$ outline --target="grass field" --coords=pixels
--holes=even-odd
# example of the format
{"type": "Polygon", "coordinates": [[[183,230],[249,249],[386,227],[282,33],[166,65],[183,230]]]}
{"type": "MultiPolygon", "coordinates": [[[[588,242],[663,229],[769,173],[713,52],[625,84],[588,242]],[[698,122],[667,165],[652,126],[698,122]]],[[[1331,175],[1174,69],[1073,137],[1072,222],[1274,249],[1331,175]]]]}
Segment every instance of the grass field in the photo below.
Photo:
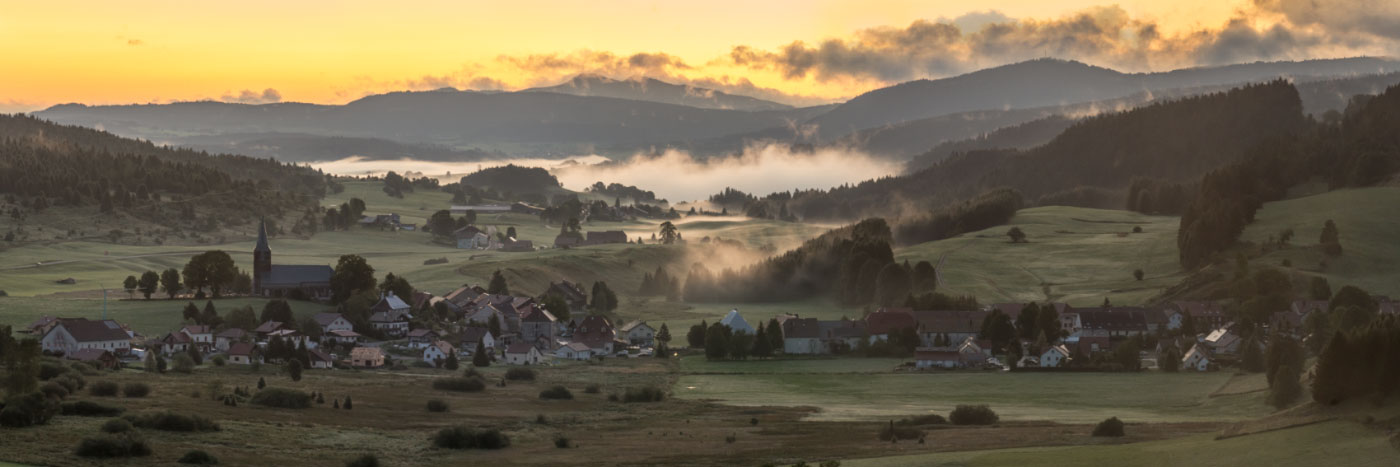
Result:
{"type": "Polygon", "coordinates": [[[1175,439],[1128,444],[1064,447],[1028,448],[954,452],[843,461],[842,466],[861,467],[917,467],[953,466],[980,467],[1017,466],[1073,466],[1106,465],[1222,467],[1249,465],[1286,467],[1335,466],[1375,466],[1400,464],[1400,450],[1393,448],[1384,431],[1372,429],[1351,421],[1334,421],[1216,441],[1213,434],[1194,435],[1175,439]]]}
{"type": "Polygon", "coordinates": [[[999,302],[1062,301],[1078,306],[1099,305],[1106,297],[1116,304],[1138,304],[1182,279],[1184,275],[1178,264],[1176,237],[1179,219],[1175,217],[1150,216],[1124,211],[1053,206],[1025,209],[1019,212],[1009,224],[897,250],[896,259],[914,262],[925,260],[935,263],[946,254],[943,292],[974,295],[983,303],[999,302]],[[1029,243],[1011,244],[1005,234],[1011,226],[1020,227],[1028,236],[1029,243]],[[1145,279],[1139,282],[1132,277],[1135,268],[1145,271],[1145,279]],[[1134,227],[1142,227],[1143,233],[1131,233],[1134,227]]]}
{"type": "Polygon", "coordinates": [[[1356,285],[1374,294],[1400,296],[1400,242],[1396,241],[1400,228],[1400,187],[1375,187],[1370,188],[1342,190],[1267,204],[1257,213],[1255,222],[1247,227],[1241,239],[1264,244],[1271,236],[1275,238],[1285,229],[1293,229],[1295,234],[1290,247],[1270,252],[1252,263],[1256,266],[1265,265],[1280,267],[1285,259],[1292,263],[1292,271],[1299,276],[1321,276],[1327,278],[1334,291],[1344,285],[1356,285]],[[1328,259],[1316,246],[1324,223],[1330,218],[1337,224],[1344,251],[1342,256],[1328,259]],[[1324,260],[1326,268],[1319,266],[1324,260]]]}
{"type": "Polygon", "coordinates": [[[1148,373],[1128,374],[1106,373],[1059,373],[943,372],[892,373],[900,361],[888,359],[848,359],[728,362],[692,362],[703,357],[685,357],[679,365],[683,374],[676,386],[677,397],[717,401],[738,406],[806,406],[820,409],[810,420],[885,420],[916,414],[932,413],[945,414],[958,404],[989,404],[1005,420],[1045,420],[1066,423],[1090,423],[1114,416],[1133,422],[1229,421],[1257,417],[1270,413],[1261,393],[1211,397],[1212,393],[1232,379],[1229,373],[1148,373]]]}

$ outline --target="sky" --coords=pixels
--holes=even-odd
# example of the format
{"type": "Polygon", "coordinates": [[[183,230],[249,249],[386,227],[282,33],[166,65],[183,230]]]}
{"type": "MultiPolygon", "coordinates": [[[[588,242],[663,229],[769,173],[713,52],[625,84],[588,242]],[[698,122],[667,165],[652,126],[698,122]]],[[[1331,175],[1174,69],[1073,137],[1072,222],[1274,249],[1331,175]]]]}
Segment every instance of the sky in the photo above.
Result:
{"type": "Polygon", "coordinates": [[[1132,72],[1266,60],[1400,55],[1400,0],[1129,0],[1110,2],[1089,0],[923,1],[740,0],[510,1],[153,1],[0,0],[0,112],[32,111],[59,103],[114,104],[207,100],[250,103],[301,102],[340,104],[374,93],[441,88],[512,90],[557,83],[582,72],[622,79],[649,77],[801,105],[839,101],[870,90],[913,79],[946,77],[978,69],[1042,57],[1064,58],[1132,72]]]}

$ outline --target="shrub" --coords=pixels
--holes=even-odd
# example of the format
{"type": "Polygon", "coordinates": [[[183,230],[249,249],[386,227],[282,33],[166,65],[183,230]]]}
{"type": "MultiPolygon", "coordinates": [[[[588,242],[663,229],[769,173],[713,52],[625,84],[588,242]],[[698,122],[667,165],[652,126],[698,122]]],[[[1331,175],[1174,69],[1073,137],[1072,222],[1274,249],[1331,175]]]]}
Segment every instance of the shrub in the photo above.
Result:
{"type": "Polygon", "coordinates": [[[376,456],[372,454],[366,454],[346,462],[346,467],[379,467],[379,462],[376,456]]]}
{"type": "Polygon", "coordinates": [[[427,411],[432,412],[445,412],[449,411],[449,407],[448,403],[440,399],[431,399],[427,401],[426,406],[427,411]]]}
{"type": "Polygon", "coordinates": [[[585,388],[584,392],[588,394],[597,394],[601,392],[601,386],[595,383],[594,384],[590,384],[585,388]]]}
{"type": "Polygon", "coordinates": [[[135,382],[126,384],[122,387],[122,391],[126,398],[139,398],[146,397],[150,392],[150,387],[144,383],[135,382]]]}
{"type": "Polygon", "coordinates": [[[536,378],[536,373],[532,369],[516,367],[514,368],[510,368],[505,374],[505,379],[513,381],[534,381],[536,378]]]}
{"type": "Polygon", "coordinates": [[[40,387],[40,391],[47,397],[61,400],[66,398],[69,394],[68,389],[54,381],[48,381],[40,387]]]}
{"type": "Polygon", "coordinates": [[[50,381],[63,386],[70,394],[74,394],[79,390],[84,388],[86,384],[85,379],[83,376],[77,373],[66,373],[55,378],[50,381]]]}
{"type": "Polygon", "coordinates": [[[483,378],[483,375],[474,367],[468,367],[463,373],[463,377],[474,378],[483,378]]]}
{"type": "Polygon", "coordinates": [[[498,430],[490,430],[476,431],[464,426],[443,428],[434,436],[433,443],[436,447],[448,449],[501,449],[509,446],[509,438],[498,430]]]}
{"type": "Polygon", "coordinates": [[[130,432],[134,428],[127,420],[119,418],[113,418],[104,423],[101,427],[102,432],[112,434],[130,432]]]}
{"type": "Polygon", "coordinates": [[[89,388],[89,391],[92,396],[105,397],[112,397],[117,395],[119,388],[117,383],[110,381],[98,381],[89,388]]]}
{"type": "Polygon", "coordinates": [[[554,445],[558,448],[564,449],[565,448],[570,448],[571,446],[570,440],[566,437],[561,435],[554,438],[554,445]]]}
{"type": "Polygon", "coordinates": [[[112,436],[112,435],[90,438],[83,438],[73,452],[80,457],[105,458],[130,457],[138,457],[149,456],[152,452],[150,446],[141,438],[132,434],[112,436]]]}
{"type": "Polygon", "coordinates": [[[192,357],[191,357],[186,353],[182,353],[175,356],[172,366],[172,370],[179,373],[189,374],[192,373],[196,364],[192,357]]]}
{"type": "Polygon", "coordinates": [[[1120,437],[1124,436],[1124,423],[1116,417],[1112,417],[1099,423],[1092,432],[1092,436],[1097,437],[1120,437]]]}
{"type": "Polygon", "coordinates": [[[913,426],[934,425],[948,424],[947,418],[937,414],[925,414],[903,419],[896,421],[897,425],[913,426]]]}
{"type": "Polygon", "coordinates": [[[217,465],[219,462],[217,458],[207,452],[200,450],[191,450],[183,455],[177,462],[183,464],[208,465],[217,465]]]}
{"type": "Polygon", "coordinates": [[[61,414],[67,416],[99,416],[103,417],[116,416],[123,413],[124,409],[120,407],[109,406],[89,401],[64,402],[61,406],[61,414]]]}
{"type": "Polygon", "coordinates": [[[878,438],[883,441],[890,441],[894,438],[901,439],[918,439],[924,436],[924,432],[913,427],[886,424],[878,434],[878,438]]]}
{"type": "Polygon", "coordinates": [[[82,376],[95,376],[99,374],[96,368],[89,364],[81,362],[72,362],[69,366],[73,371],[82,376]]]}
{"type": "Polygon", "coordinates": [[[71,368],[57,361],[44,361],[40,363],[39,372],[39,380],[44,381],[57,377],[62,374],[70,372],[71,368]]]}
{"type": "Polygon", "coordinates": [[[44,424],[59,412],[59,403],[39,392],[10,396],[6,398],[4,408],[0,410],[0,426],[16,428],[44,424]]]}
{"type": "Polygon", "coordinates": [[[297,409],[309,408],[312,403],[312,399],[309,393],[301,391],[283,388],[268,387],[263,389],[254,395],[250,400],[252,403],[270,407],[297,409]]]}
{"type": "Polygon", "coordinates": [[[570,400],[574,398],[572,394],[565,386],[556,385],[542,391],[538,394],[540,399],[558,400],[570,400]]]}
{"type": "Polygon", "coordinates": [[[485,384],[481,379],[477,378],[461,377],[463,378],[450,377],[435,379],[432,384],[433,389],[440,390],[464,392],[479,392],[485,390],[485,384]]]}
{"type": "Polygon", "coordinates": [[[651,386],[641,388],[628,388],[622,396],[622,401],[626,403],[643,402],[659,402],[665,399],[665,392],[658,388],[651,386]]]}
{"type": "Polygon", "coordinates": [[[169,411],[147,413],[128,415],[123,417],[134,426],[139,428],[178,432],[195,432],[220,431],[220,426],[213,421],[202,416],[177,414],[169,411]]]}
{"type": "Polygon", "coordinates": [[[226,360],[225,356],[221,355],[217,355],[213,357],[212,356],[211,361],[215,366],[220,367],[224,366],[226,364],[226,360]]]}
{"type": "Polygon", "coordinates": [[[955,425],[989,425],[994,424],[999,420],[999,416],[991,409],[986,405],[959,405],[949,415],[948,420],[955,425]]]}

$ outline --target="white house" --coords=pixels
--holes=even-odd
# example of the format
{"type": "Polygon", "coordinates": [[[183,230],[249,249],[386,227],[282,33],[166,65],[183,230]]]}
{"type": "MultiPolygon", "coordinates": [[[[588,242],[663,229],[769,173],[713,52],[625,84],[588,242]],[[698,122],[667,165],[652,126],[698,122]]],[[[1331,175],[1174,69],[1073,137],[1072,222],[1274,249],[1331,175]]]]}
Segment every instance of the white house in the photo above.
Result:
{"type": "Polygon", "coordinates": [[[228,351],[232,344],[244,341],[248,339],[248,333],[242,329],[236,328],[230,328],[221,332],[215,336],[215,349],[226,352],[228,351]]]}
{"type": "Polygon", "coordinates": [[[536,365],[542,363],[544,357],[535,346],[524,342],[518,342],[507,348],[505,354],[505,360],[507,364],[514,365],[536,365]]]}
{"type": "Polygon", "coordinates": [[[427,346],[423,352],[422,357],[422,361],[432,364],[438,364],[446,361],[448,357],[455,354],[456,350],[452,345],[444,341],[438,340],[427,346]]]}
{"type": "Polygon", "coordinates": [[[409,331],[407,335],[408,339],[407,345],[409,348],[426,349],[440,339],[438,333],[430,329],[419,328],[409,331]]]}
{"type": "Polygon", "coordinates": [[[945,349],[937,349],[921,348],[916,350],[915,355],[915,364],[916,368],[924,369],[929,368],[956,368],[960,366],[962,362],[962,356],[956,351],[945,349]]]}
{"type": "Polygon", "coordinates": [[[41,351],[52,353],[72,353],[87,348],[111,351],[118,356],[130,353],[132,336],[114,320],[91,321],[84,318],[59,318],[40,339],[41,351]]]}
{"type": "Polygon", "coordinates": [[[737,309],[732,309],[725,317],[721,319],[720,324],[727,326],[735,333],[743,332],[752,335],[756,334],[755,329],[746,322],[737,309]]]}
{"type": "Polygon", "coordinates": [[[1049,348],[1042,352],[1039,358],[1039,366],[1043,368],[1053,368],[1058,367],[1067,362],[1070,358],[1070,352],[1064,345],[1056,345],[1049,348]]]}
{"type": "Polygon", "coordinates": [[[310,363],[310,367],[313,369],[329,369],[333,367],[334,362],[332,357],[328,354],[318,349],[309,349],[308,352],[310,363]]]}
{"type": "Polygon", "coordinates": [[[352,345],[356,344],[360,341],[361,335],[351,330],[334,330],[322,336],[322,341],[337,344],[348,345],[352,345]]]}
{"type": "Polygon", "coordinates": [[[805,354],[825,354],[828,350],[826,345],[822,338],[819,321],[814,318],[792,318],[782,322],[781,327],[784,338],[784,353],[792,355],[805,354]]]}
{"type": "Polygon", "coordinates": [[[190,338],[190,344],[196,346],[203,352],[207,352],[215,346],[215,337],[211,327],[204,325],[187,325],[181,328],[179,332],[183,333],[190,338]]]}
{"type": "Polygon", "coordinates": [[[1222,327],[1213,331],[1206,337],[1204,341],[1210,348],[1212,352],[1230,354],[1237,352],[1241,342],[1240,338],[1231,332],[1226,327],[1222,327]]]}
{"type": "Polygon", "coordinates": [[[559,347],[556,351],[555,356],[562,359],[573,360],[589,360],[592,356],[592,348],[585,344],[580,342],[575,342],[559,347]]]}
{"type": "Polygon", "coordinates": [[[1181,328],[1184,323],[1185,319],[1188,315],[1183,311],[1176,309],[1169,308],[1164,310],[1167,319],[1166,326],[1167,330],[1177,330],[1181,328]]]}
{"type": "Polygon", "coordinates": [[[479,342],[488,352],[496,348],[496,341],[488,329],[479,327],[468,327],[463,330],[460,342],[462,352],[468,354],[474,353],[479,342]]]}
{"type": "Polygon", "coordinates": [[[232,364],[247,365],[256,361],[261,362],[261,357],[254,344],[245,342],[237,342],[230,345],[227,353],[228,357],[228,363],[232,364]]]}
{"type": "Polygon", "coordinates": [[[412,318],[409,305],[390,292],[371,308],[370,324],[375,329],[379,330],[389,336],[398,337],[405,335],[409,330],[409,322],[412,318]]]}
{"type": "Polygon", "coordinates": [[[634,320],[626,324],[619,329],[619,338],[628,342],[632,345],[647,347],[654,346],[655,336],[656,330],[643,321],[634,320]]]}
{"type": "Polygon", "coordinates": [[[1191,349],[1182,357],[1182,367],[1199,371],[1207,371],[1209,367],[1209,356],[1206,351],[1202,350],[1199,345],[1193,345],[1191,349]]]}
{"type": "Polygon", "coordinates": [[[339,313],[317,313],[313,318],[322,329],[323,336],[336,331],[353,331],[353,324],[347,320],[344,316],[339,313]]]}

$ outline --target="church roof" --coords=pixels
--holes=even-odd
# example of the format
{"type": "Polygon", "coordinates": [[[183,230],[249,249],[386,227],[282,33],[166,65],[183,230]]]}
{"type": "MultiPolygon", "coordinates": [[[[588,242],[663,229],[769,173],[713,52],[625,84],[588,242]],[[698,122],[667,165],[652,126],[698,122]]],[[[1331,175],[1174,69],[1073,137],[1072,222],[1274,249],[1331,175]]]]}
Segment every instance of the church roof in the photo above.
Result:
{"type": "Polygon", "coordinates": [[[268,244],[265,222],[260,220],[259,224],[258,239],[254,252],[270,252],[270,248],[268,244]]]}
{"type": "Polygon", "coordinates": [[[266,276],[262,281],[263,287],[292,286],[301,286],[305,284],[328,284],[334,271],[330,266],[322,265],[272,265],[266,276]]]}

